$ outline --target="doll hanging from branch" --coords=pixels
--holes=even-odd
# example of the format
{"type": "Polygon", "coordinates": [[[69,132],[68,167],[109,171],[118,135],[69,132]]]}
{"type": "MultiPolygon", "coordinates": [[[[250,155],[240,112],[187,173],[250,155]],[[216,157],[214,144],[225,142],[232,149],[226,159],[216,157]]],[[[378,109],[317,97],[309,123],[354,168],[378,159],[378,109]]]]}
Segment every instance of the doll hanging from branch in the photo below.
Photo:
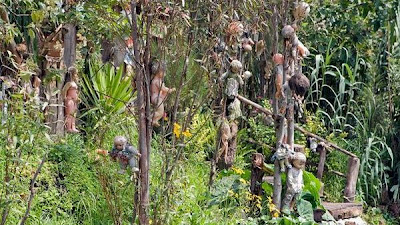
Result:
{"type": "Polygon", "coordinates": [[[151,103],[153,107],[152,126],[160,126],[159,122],[158,121],[163,117],[164,113],[164,102],[169,94],[175,91],[177,89],[173,88],[170,88],[166,87],[164,83],[164,79],[166,68],[165,63],[157,62],[153,62],[151,66],[151,71],[153,76],[154,76],[151,82],[151,88],[150,86],[151,96],[151,103]]]}

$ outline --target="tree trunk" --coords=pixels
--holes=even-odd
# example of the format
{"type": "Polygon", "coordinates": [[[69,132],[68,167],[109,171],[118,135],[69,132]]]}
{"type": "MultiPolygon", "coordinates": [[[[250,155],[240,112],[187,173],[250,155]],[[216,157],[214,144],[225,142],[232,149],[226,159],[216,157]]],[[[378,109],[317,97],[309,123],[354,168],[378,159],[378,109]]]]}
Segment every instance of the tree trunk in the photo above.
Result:
{"type": "Polygon", "coordinates": [[[48,100],[48,106],[47,106],[45,111],[46,117],[46,122],[49,127],[50,127],[50,131],[52,134],[56,134],[57,127],[58,109],[57,102],[58,104],[58,97],[55,93],[57,89],[57,82],[54,78],[53,80],[49,81],[47,85],[46,86],[46,91],[49,97],[47,100],[48,100]]]}
{"type": "MultiPolygon", "coordinates": [[[[140,182],[139,205],[139,223],[142,225],[148,225],[149,223],[148,213],[149,197],[149,153],[150,151],[148,125],[149,121],[146,115],[150,115],[150,113],[145,111],[149,109],[147,98],[146,100],[146,95],[148,88],[145,86],[150,84],[145,81],[145,66],[142,66],[141,62],[142,62],[139,48],[140,49],[138,37],[138,31],[136,10],[131,10],[132,16],[132,32],[131,34],[134,41],[134,50],[136,78],[136,84],[132,85],[135,85],[137,89],[137,111],[139,115],[138,121],[139,129],[139,134],[138,147],[140,151],[141,155],[139,163],[140,171],[140,182]]],[[[131,0],[131,9],[136,9],[136,0],[131,0]]]]}
{"type": "Polygon", "coordinates": [[[76,35],[77,31],[76,30],[76,26],[72,24],[65,24],[63,28],[67,30],[67,32],[64,37],[64,54],[63,58],[66,69],[67,69],[72,66],[74,66],[76,59],[76,35]]]}
{"type": "MultiPolygon", "coordinates": [[[[66,29],[67,32],[64,37],[64,51],[63,58],[65,67],[67,70],[72,66],[74,66],[76,59],[76,26],[72,24],[67,24],[62,28],[66,29]]],[[[64,124],[65,118],[64,111],[65,109],[64,104],[64,100],[62,95],[60,91],[60,94],[58,94],[58,104],[59,104],[57,117],[58,117],[56,129],[56,134],[60,136],[64,135],[64,128],[65,128],[64,124]]],[[[59,90],[62,90],[66,78],[64,73],[57,85],[59,90]]],[[[67,79],[71,79],[70,77],[67,79]]]]}

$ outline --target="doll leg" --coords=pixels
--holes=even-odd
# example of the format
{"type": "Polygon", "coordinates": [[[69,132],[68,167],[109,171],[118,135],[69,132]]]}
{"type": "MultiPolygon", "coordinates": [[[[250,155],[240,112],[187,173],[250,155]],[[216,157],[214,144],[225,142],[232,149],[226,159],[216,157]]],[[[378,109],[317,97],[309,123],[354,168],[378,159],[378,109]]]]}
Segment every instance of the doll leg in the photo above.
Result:
{"type": "Polygon", "coordinates": [[[79,132],[75,127],[75,119],[74,114],[76,110],[76,106],[75,102],[71,99],[69,99],[67,98],[65,102],[65,123],[66,131],[68,132],[75,133],[79,132]]]}
{"type": "Polygon", "coordinates": [[[288,158],[286,157],[284,160],[285,164],[288,169],[292,168],[292,166],[289,162],[288,158]]]}
{"type": "Polygon", "coordinates": [[[127,164],[121,160],[119,160],[120,169],[118,173],[120,174],[124,174],[126,170],[127,164]]]}
{"type": "Polygon", "coordinates": [[[76,119],[77,105],[75,101],[74,103],[74,112],[72,116],[72,122],[71,127],[73,132],[77,133],[80,131],[76,129],[76,119]]]}
{"type": "Polygon", "coordinates": [[[285,160],[283,159],[281,160],[279,160],[280,172],[283,173],[285,172],[285,160]]]}
{"type": "Polygon", "coordinates": [[[129,160],[129,164],[132,170],[132,172],[139,172],[139,167],[138,169],[137,161],[135,156],[134,156],[129,160]]]}
{"type": "Polygon", "coordinates": [[[296,193],[288,191],[285,196],[282,202],[282,211],[283,213],[288,215],[289,213],[290,215],[290,208],[292,201],[296,194],[296,193]]]}
{"type": "Polygon", "coordinates": [[[164,104],[162,103],[159,104],[154,107],[159,107],[154,110],[154,114],[152,120],[153,127],[154,126],[160,126],[160,124],[158,122],[162,117],[164,113],[164,104]]]}

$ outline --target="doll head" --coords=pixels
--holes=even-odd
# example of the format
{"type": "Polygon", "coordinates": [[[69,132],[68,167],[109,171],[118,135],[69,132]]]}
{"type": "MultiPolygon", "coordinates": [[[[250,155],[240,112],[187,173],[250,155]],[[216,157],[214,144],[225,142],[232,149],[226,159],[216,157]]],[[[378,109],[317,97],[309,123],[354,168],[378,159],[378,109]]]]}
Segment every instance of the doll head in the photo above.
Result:
{"type": "Polygon", "coordinates": [[[125,137],[121,136],[116,136],[114,139],[114,147],[118,150],[123,150],[125,147],[127,143],[127,139],[125,137]]]}
{"type": "Polygon", "coordinates": [[[300,152],[296,152],[292,158],[292,163],[295,168],[300,169],[304,169],[306,162],[306,156],[302,153],[300,152]]]}

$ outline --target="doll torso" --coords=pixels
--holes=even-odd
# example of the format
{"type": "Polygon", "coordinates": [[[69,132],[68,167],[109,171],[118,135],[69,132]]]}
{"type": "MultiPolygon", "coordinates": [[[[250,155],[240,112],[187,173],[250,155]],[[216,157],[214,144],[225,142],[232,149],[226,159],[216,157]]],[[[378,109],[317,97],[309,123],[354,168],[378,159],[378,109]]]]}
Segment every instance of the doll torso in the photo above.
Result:
{"type": "Polygon", "coordinates": [[[154,104],[159,104],[163,101],[164,101],[167,95],[167,92],[163,91],[163,89],[162,87],[164,86],[163,81],[163,77],[161,76],[155,76],[152,81],[150,90],[151,92],[151,103],[154,104]]]}
{"type": "Polygon", "coordinates": [[[66,95],[66,99],[71,99],[69,100],[77,101],[78,99],[78,88],[77,84],[73,81],[70,82],[71,85],[67,91],[66,95]]]}

